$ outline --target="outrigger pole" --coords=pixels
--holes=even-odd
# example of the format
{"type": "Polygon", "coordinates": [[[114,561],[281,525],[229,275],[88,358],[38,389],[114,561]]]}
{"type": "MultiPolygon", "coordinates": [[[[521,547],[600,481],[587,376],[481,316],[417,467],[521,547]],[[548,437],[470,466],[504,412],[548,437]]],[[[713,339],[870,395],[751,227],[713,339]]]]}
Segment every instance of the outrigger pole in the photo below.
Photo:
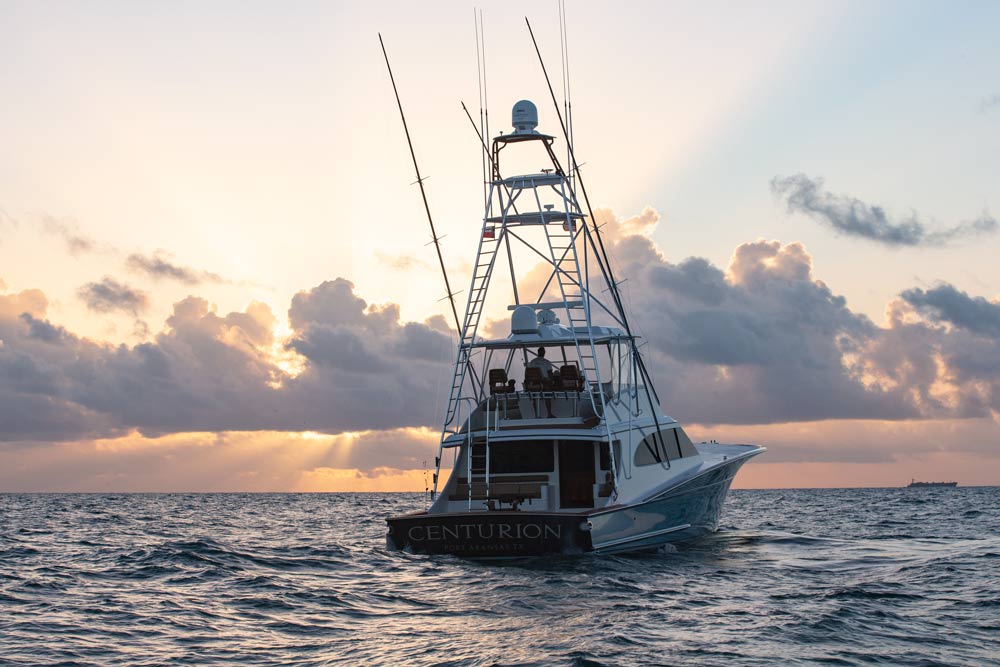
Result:
{"type": "MultiPolygon", "coordinates": [[[[609,258],[606,251],[580,170],[575,155],[570,132],[562,114],[536,39],[532,30],[529,19],[525,17],[526,23],[566,141],[571,162],[571,168],[579,183],[594,230],[600,252],[595,254],[598,264],[609,283],[609,291],[613,298],[621,316],[621,320],[628,335],[633,341],[633,357],[647,388],[658,405],[660,401],[642,357],[635,348],[634,339],[613,273],[609,258]]],[[[665,444],[660,433],[659,421],[654,410],[652,415],[655,427],[654,439],[659,441],[660,447],[654,449],[666,451],[665,444]]],[[[658,463],[662,461],[658,451],[651,451],[658,463]]]]}
{"type": "Polygon", "coordinates": [[[462,323],[457,311],[454,299],[454,293],[451,289],[438,237],[436,233],[423,182],[424,178],[421,177],[415,153],[398,92],[394,79],[389,61],[381,34],[378,33],[381,46],[396,99],[414,167],[423,202],[431,232],[433,243],[435,247],[446,289],[448,299],[450,303],[459,337],[463,335],[462,323]]]}
{"type": "MultiPolygon", "coordinates": [[[[455,293],[451,288],[439,241],[440,237],[436,233],[423,182],[424,178],[420,174],[415,152],[410,135],[398,91],[381,34],[377,33],[395,95],[416,175],[416,182],[419,186],[432,237],[445,285],[448,299],[453,313],[458,338],[460,342],[464,334],[463,324],[458,314],[454,298],[455,293]]],[[[435,458],[434,489],[431,494],[432,500],[436,494],[438,478],[440,471],[442,449],[439,445],[439,453],[435,458]]],[[[475,369],[469,359],[466,366],[471,375],[475,384],[480,384],[475,369]]]]}

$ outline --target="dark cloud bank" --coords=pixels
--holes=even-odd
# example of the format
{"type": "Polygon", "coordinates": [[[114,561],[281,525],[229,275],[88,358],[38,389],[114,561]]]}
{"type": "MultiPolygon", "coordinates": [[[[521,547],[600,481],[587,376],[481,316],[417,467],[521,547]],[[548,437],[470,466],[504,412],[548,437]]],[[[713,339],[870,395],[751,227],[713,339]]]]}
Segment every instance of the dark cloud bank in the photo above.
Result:
{"type": "Polygon", "coordinates": [[[339,278],[296,295],[288,313],[294,332],[286,345],[303,355],[306,368],[296,377],[291,377],[272,360],[274,315],[266,305],[253,303],[245,311],[219,315],[202,299],[193,296],[176,303],[163,331],[150,342],[131,347],[101,344],[78,336],[45,319],[47,299],[38,289],[0,297],[0,440],[67,440],[121,435],[135,428],[148,435],[196,431],[249,430],[310,430],[336,432],[430,423],[437,409],[434,399],[451,343],[436,319],[429,323],[399,322],[398,306],[370,307],[353,293],[352,284],[339,278]]]}
{"type": "Polygon", "coordinates": [[[1000,408],[1000,336],[996,326],[1000,303],[971,297],[947,284],[926,292],[909,290],[891,304],[892,317],[884,327],[849,309],[845,301],[812,275],[811,258],[800,244],[759,241],[738,246],[726,273],[697,257],[675,264],[658,259],[649,241],[627,238],[622,245],[631,245],[632,264],[626,266],[637,307],[636,317],[650,341],[662,398],[670,414],[703,423],[751,423],[853,418],[890,420],[959,417],[988,417],[1000,408]]]}
{"type": "Polygon", "coordinates": [[[952,227],[940,229],[922,220],[914,213],[908,218],[894,223],[881,206],[869,204],[851,196],[832,193],[824,189],[823,178],[812,179],[801,173],[787,177],[775,177],[771,182],[771,191],[785,201],[789,212],[802,213],[841,234],[865,239],[889,246],[928,246],[942,244],[995,232],[999,226],[996,219],[985,213],[976,219],[962,222],[952,227]]]}
{"type": "MultiPolygon", "coordinates": [[[[0,297],[0,441],[15,442],[63,441],[124,435],[135,429],[147,435],[202,431],[315,431],[331,433],[437,424],[453,353],[446,322],[438,316],[422,323],[401,321],[398,305],[368,305],[342,277],[294,295],[287,313],[292,335],[282,342],[274,339],[275,314],[265,304],[253,303],[245,311],[219,314],[204,300],[193,296],[176,303],[163,331],[147,344],[111,346],[80,337],[46,318],[47,297],[36,289],[0,297]],[[301,372],[291,374],[275,360],[275,351],[295,354],[301,372]]],[[[893,420],[989,416],[1000,411],[1000,303],[966,294],[949,285],[906,291],[890,305],[890,320],[882,326],[855,312],[812,273],[812,259],[800,244],[759,241],[738,246],[726,271],[698,257],[669,263],[646,236],[629,230],[651,228],[647,221],[613,220],[607,227],[610,250],[626,277],[636,323],[650,343],[646,348],[667,413],[691,424],[743,424],[848,418],[893,420]]],[[[80,294],[95,309],[141,310],[144,297],[112,278],[83,287],[80,294]]]]}

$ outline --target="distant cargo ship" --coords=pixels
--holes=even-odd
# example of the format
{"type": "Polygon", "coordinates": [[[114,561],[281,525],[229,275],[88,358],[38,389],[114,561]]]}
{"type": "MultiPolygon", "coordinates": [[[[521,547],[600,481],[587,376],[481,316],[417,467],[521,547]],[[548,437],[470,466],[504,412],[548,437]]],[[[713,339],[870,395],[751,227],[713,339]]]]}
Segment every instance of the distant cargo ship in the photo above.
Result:
{"type": "Polygon", "coordinates": [[[911,483],[905,488],[916,488],[939,487],[956,487],[958,482],[919,482],[914,479],[911,479],[911,483]]]}

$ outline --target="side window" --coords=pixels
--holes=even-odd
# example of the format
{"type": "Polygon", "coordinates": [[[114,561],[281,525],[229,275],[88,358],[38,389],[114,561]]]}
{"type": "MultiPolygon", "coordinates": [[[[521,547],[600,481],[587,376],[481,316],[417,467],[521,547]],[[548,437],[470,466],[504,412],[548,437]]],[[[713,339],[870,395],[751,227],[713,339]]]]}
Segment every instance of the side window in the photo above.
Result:
{"type": "Polygon", "coordinates": [[[682,457],[694,456],[698,454],[697,450],[690,439],[681,427],[677,426],[674,431],[679,449],[682,457]]]}
{"type": "Polygon", "coordinates": [[[635,465],[640,467],[652,465],[658,463],[657,456],[660,462],[668,461],[671,457],[667,456],[660,444],[667,444],[666,437],[670,435],[668,431],[661,431],[659,439],[655,434],[648,435],[636,445],[634,459],[635,465]]]}
{"type": "Polygon", "coordinates": [[[681,428],[677,427],[661,430],[658,437],[654,434],[647,435],[635,448],[634,462],[636,466],[648,466],[658,463],[657,458],[658,452],[660,463],[684,457],[695,455],[697,452],[690,440],[681,428]]]}

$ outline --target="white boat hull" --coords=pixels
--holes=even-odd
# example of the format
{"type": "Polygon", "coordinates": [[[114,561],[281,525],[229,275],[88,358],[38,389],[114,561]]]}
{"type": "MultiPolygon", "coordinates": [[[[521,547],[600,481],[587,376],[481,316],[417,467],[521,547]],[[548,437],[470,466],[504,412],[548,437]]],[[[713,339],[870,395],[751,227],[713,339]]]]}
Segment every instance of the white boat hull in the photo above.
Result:
{"type": "Polygon", "coordinates": [[[694,539],[717,530],[724,502],[733,479],[741,465],[764,449],[733,445],[736,455],[718,455],[672,485],[657,492],[648,500],[580,513],[515,511],[430,513],[423,512],[388,519],[387,547],[419,553],[452,555],[474,558],[507,558],[558,554],[577,555],[590,552],[602,553],[622,553],[652,550],[663,544],[694,539]]]}
{"type": "Polygon", "coordinates": [[[618,553],[653,549],[662,544],[689,540],[717,531],[723,506],[731,484],[740,467],[750,458],[764,450],[756,448],[741,455],[727,458],[698,472],[693,476],[659,493],[650,499],[633,505],[596,512],[587,518],[591,527],[592,550],[599,553],[618,553]]]}

